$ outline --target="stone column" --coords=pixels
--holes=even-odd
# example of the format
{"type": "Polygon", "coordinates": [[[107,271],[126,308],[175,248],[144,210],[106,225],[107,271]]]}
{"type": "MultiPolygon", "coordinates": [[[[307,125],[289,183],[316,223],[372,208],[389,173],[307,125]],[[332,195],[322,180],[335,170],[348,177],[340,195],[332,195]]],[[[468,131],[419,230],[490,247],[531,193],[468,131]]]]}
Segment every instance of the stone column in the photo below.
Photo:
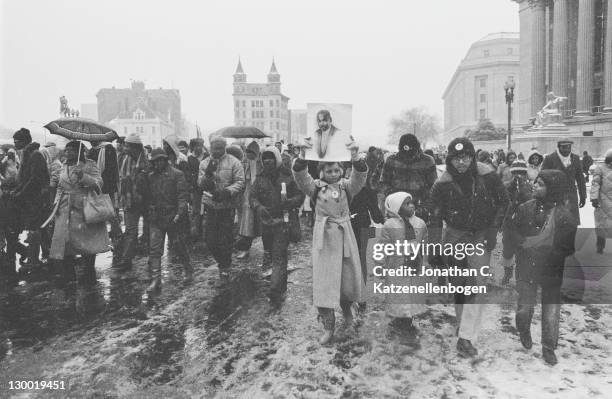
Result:
{"type": "Polygon", "coordinates": [[[553,44],[552,55],[553,59],[552,66],[552,90],[556,95],[566,97],[568,93],[569,69],[568,34],[568,0],[554,0],[553,28],[553,44]]]}
{"type": "Polygon", "coordinates": [[[605,38],[604,61],[605,61],[604,68],[604,103],[606,112],[612,112],[612,0],[608,0],[607,5],[607,14],[605,38]]]}
{"type": "Polygon", "coordinates": [[[539,4],[533,5],[532,16],[532,55],[531,78],[531,84],[533,97],[531,103],[531,115],[535,116],[538,111],[543,107],[545,100],[546,54],[546,30],[545,7],[539,4]]]}
{"type": "Polygon", "coordinates": [[[579,0],[578,30],[577,43],[577,68],[576,91],[576,115],[590,115],[592,110],[593,88],[593,77],[594,39],[595,11],[594,0],[579,0]]]}

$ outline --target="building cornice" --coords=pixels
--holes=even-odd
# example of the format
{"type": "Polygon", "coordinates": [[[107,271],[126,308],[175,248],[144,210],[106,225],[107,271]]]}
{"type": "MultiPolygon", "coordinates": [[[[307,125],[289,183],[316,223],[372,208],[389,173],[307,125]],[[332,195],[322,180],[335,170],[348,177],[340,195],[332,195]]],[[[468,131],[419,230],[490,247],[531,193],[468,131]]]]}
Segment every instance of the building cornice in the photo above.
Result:
{"type": "Polygon", "coordinates": [[[480,64],[468,65],[461,65],[457,68],[445,90],[443,94],[442,99],[444,100],[455,83],[458,76],[461,72],[483,68],[483,69],[500,66],[513,66],[520,67],[520,60],[513,61],[507,60],[499,60],[497,61],[489,62],[480,64]]]}

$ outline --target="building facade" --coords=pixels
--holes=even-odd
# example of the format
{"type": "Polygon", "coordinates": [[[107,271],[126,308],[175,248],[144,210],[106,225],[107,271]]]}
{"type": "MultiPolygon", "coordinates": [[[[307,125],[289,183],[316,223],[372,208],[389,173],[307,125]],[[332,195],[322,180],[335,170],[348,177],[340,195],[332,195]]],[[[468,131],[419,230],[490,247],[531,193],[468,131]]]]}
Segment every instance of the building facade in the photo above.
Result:
{"type": "MultiPolygon", "coordinates": [[[[97,94],[98,120],[103,123],[108,123],[112,120],[117,119],[122,119],[127,115],[133,115],[138,107],[148,115],[156,115],[166,123],[171,124],[173,128],[173,133],[182,136],[183,131],[181,109],[181,99],[179,90],[175,89],[146,89],[143,81],[133,81],[130,88],[117,89],[116,87],[100,89],[97,94]]],[[[139,120],[134,120],[135,125],[141,122],[139,120]]],[[[124,134],[119,132],[120,135],[124,134]]]]}
{"type": "Polygon", "coordinates": [[[519,3],[519,11],[521,38],[520,43],[520,80],[525,83],[517,96],[519,112],[525,123],[545,105],[547,93],[552,92],[557,96],[568,97],[561,107],[563,121],[573,133],[586,133],[583,135],[611,134],[612,116],[612,0],[513,0],[519,3]]]}
{"type": "Polygon", "coordinates": [[[120,136],[127,136],[128,134],[135,133],[139,135],[144,145],[150,145],[154,148],[158,147],[162,147],[162,139],[167,136],[175,133],[175,127],[172,123],[168,122],[168,116],[165,117],[148,107],[143,101],[134,105],[133,108],[125,112],[121,112],[114,118],[107,122],[108,126],[115,130],[120,136]]]}
{"type": "Polygon", "coordinates": [[[267,76],[267,83],[247,83],[247,76],[239,60],[233,79],[234,121],[235,126],[253,126],[263,131],[277,141],[282,140],[289,142],[290,124],[288,105],[289,98],[281,93],[281,85],[280,76],[273,60],[270,70],[267,76]]]}
{"type": "Polygon", "coordinates": [[[303,139],[307,137],[307,109],[291,109],[290,112],[290,133],[289,142],[295,144],[299,144],[303,143],[303,139]]]}
{"type": "MultiPolygon", "coordinates": [[[[444,107],[444,137],[449,140],[463,135],[466,129],[474,128],[478,121],[482,119],[490,119],[498,128],[507,127],[508,111],[505,98],[504,83],[510,79],[515,82],[515,96],[520,90],[519,82],[520,59],[519,33],[500,32],[490,34],[479,40],[472,45],[456,70],[443,95],[444,107]]],[[[512,113],[512,122],[519,121],[520,113],[515,108],[512,113]]]]}

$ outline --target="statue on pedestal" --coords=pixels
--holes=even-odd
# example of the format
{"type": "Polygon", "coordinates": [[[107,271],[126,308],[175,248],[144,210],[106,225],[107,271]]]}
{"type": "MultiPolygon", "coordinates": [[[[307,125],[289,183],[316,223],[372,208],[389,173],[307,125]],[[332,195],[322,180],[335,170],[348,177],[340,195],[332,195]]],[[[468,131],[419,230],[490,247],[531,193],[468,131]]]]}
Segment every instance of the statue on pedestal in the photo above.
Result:
{"type": "Polygon", "coordinates": [[[536,125],[539,127],[549,126],[552,125],[563,126],[565,125],[561,122],[562,118],[559,107],[563,101],[567,100],[567,97],[556,96],[552,91],[547,94],[547,102],[537,114],[536,119],[536,125]]]}
{"type": "Polygon", "coordinates": [[[60,103],[60,115],[66,117],[68,116],[69,112],[68,101],[65,96],[61,96],[59,99],[60,103]]]}

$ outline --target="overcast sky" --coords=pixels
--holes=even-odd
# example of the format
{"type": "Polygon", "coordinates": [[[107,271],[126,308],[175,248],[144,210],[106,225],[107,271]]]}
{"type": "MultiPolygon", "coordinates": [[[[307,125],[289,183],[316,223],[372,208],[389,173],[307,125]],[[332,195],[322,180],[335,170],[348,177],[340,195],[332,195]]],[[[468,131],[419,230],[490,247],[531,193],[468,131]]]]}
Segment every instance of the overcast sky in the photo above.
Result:
{"type": "Polygon", "coordinates": [[[101,87],[129,87],[131,79],[144,80],[149,88],[178,88],[181,94],[183,114],[202,127],[205,133],[233,123],[232,76],[240,54],[249,82],[265,81],[273,56],[281,76],[282,92],[291,98],[289,108],[304,108],[307,102],[340,102],[353,104],[353,132],[361,142],[384,143],[390,118],[406,108],[422,105],[443,119],[442,94],[454,71],[472,43],[491,32],[519,31],[518,5],[510,0],[465,0],[407,1],[311,0],[307,1],[271,0],[142,1],[138,0],[0,0],[0,125],[12,128],[27,126],[34,129],[58,116],[58,97],[65,94],[72,108],[96,101],[95,94],[101,87]]]}

